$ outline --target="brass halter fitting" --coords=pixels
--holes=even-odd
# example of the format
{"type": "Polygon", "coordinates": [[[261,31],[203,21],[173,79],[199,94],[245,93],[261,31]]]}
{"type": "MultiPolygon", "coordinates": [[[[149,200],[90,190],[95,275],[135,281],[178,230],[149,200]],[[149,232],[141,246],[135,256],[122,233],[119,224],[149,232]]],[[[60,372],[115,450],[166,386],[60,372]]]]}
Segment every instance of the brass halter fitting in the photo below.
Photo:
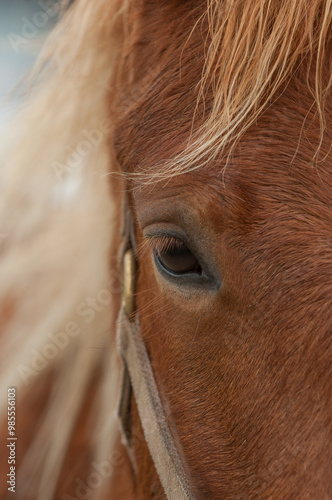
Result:
{"type": "Polygon", "coordinates": [[[128,248],[124,254],[123,259],[123,277],[122,300],[122,306],[129,319],[132,320],[134,319],[135,305],[135,300],[134,296],[135,292],[135,266],[136,268],[134,252],[132,248],[128,248]]]}

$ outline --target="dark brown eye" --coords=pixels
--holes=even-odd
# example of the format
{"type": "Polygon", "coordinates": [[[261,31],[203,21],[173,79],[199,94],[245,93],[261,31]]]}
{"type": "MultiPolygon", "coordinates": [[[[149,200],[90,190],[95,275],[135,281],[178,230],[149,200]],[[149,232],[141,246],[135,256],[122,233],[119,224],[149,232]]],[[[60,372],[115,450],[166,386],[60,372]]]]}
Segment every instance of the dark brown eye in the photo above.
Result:
{"type": "Polygon", "coordinates": [[[165,247],[155,250],[155,257],[160,266],[169,273],[179,275],[190,273],[202,274],[202,270],[196,258],[182,241],[174,239],[171,239],[165,247]]]}

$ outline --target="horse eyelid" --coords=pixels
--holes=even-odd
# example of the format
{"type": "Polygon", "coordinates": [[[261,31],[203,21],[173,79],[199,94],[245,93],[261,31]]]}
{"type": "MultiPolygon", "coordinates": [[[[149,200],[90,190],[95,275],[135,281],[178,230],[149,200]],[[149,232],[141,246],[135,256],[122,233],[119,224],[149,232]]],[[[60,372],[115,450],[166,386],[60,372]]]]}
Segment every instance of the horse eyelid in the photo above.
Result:
{"type": "Polygon", "coordinates": [[[171,235],[165,235],[156,234],[152,235],[146,235],[146,244],[154,251],[158,253],[166,252],[176,247],[180,247],[187,248],[186,243],[179,238],[177,238],[171,235]]]}

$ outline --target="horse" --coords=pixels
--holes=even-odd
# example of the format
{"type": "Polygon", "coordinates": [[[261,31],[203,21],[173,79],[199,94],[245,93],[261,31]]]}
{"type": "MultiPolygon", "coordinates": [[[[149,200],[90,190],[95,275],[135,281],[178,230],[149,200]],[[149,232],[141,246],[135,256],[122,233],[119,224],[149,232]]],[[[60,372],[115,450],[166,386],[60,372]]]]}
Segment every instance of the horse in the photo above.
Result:
{"type": "MultiPolygon", "coordinates": [[[[3,158],[2,240],[1,253],[2,394],[16,394],[18,456],[12,474],[17,499],[180,500],[332,498],[332,342],[331,289],[332,97],[331,92],[332,4],[330,0],[206,0],[202,1],[156,0],[77,0],[68,9],[46,45],[30,83],[30,97],[8,136],[3,158]]],[[[7,437],[7,399],[4,403],[3,443],[7,437]]],[[[9,475],[8,448],[3,452],[5,469],[9,475]]],[[[3,498],[10,498],[9,483],[3,487],[3,498]]]]}

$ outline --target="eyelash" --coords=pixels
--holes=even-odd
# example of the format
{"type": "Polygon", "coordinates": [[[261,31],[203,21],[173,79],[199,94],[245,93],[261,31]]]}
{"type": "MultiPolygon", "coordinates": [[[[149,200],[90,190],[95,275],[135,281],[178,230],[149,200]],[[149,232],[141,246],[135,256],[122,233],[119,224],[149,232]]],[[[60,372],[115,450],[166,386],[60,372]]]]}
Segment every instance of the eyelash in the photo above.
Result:
{"type": "Polygon", "coordinates": [[[198,261],[195,256],[184,242],[180,239],[173,236],[158,235],[154,235],[148,239],[150,239],[150,247],[152,246],[153,253],[158,267],[165,272],[170,275],[178,277],[180,276],[197,274],[202,275],[202,269],[198,261]]]}
{"type": "Polygon", "coordinates": [[[179,239],[172,236],[158,235],[149,236],[147,241],[155,254],[158,255],[168,252],[175,253],[182,250],[186,249],[186,245],[179,239]]]}

